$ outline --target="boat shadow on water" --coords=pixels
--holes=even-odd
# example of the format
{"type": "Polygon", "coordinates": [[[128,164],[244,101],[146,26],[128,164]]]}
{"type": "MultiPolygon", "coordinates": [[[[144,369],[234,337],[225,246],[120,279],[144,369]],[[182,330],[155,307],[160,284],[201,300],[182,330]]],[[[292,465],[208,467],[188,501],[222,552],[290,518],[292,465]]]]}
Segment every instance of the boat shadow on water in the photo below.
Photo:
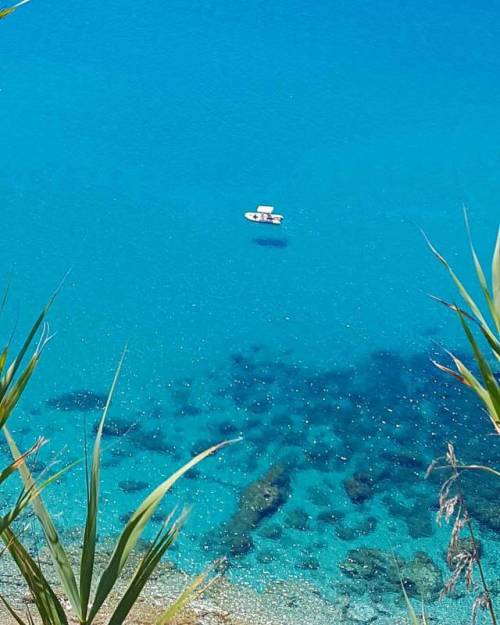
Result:
{"type": "Polygon", "coordinates": [[[288,239],[284,238],[274,237],[257,237],[252,239],[252,242],[257,245],[264,247],[281,248],[286,248],[289,244],[288,239]]]}

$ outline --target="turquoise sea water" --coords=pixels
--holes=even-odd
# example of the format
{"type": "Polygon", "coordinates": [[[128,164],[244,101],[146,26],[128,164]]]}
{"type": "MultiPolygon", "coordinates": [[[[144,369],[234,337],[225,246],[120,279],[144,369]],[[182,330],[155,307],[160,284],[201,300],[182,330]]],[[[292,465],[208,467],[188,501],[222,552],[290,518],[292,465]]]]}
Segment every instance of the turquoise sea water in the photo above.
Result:
{"type": "MultiPolygon", "coordinates": [[[[261,585],[272,579],[306,578],[329,597],[345,579],[337,565],[351,548],[365,546],[397,551],[407,558],[424,549],[444,571],[445,532],[432,526],[437,486],[422,483],[425,466],[453,438],[463,458],[498,460],[498,446],[476,400],[433,372],[430,357],[444,345],[464,349],[457,322],[425,295],[431,292],[453,299],[454,291],[426,247],[418,229],[423,228],[466,279],[472,279],[460,209],[467,204],[478,251],[488,261],[494,244],[499,202],[500,11],[489,3],[321,2],[201,2],[91,2],[32,3],[1,24],[0,134],[1,268],[13,285],[4,328],[24,331],[68,268],[72,268],[49,319],[54,337],[15,419],[19,440],[27,446],[41,429],[51,440],[42,462],[57,454],[62,462],[81,455],[84,428],[90,436],[99,412],[91,408],[106,391],[123,346],[128,343],[128,354],[112,416],[128,433],[123,438],[108,436],[103,491],[105,504],[101,535],[111,535],[148,490],[195,451],[231,435],[244,440],[208,462],[176,489],[175,499],[193,504],[192,516],[175,558],[192,571],[221,554],[210,538],[234,513],[242,489],[284,459],[290,474],[289,500],[252,535],[254,546],[247,554],[231,558],[230,575],[261,585]],[[376,477],[373,497],[363,504],[351,503],[342,482],[361,470],[372,476],[382,467],[390,476],[376,477]],[[280,229],[246,223],[242,214],[262,203],[274,204],[286,219],[280,229]],[[418,508],[418,528],[411,528],[399,505],[418,508]],[[283,527],[280,539],[262,538],[266,523],[283,527]],[[344,514],[342,523],[324,523],[320,515],[333,509],[344,514]],[[126,479],[147,483],[144,491],[123,492],[126,479]],[[65,393],[87,391],[88,411],[65,393]],[[313,568],[302,568],[311,553],[318,559],[313,568]],[[375,519],[368,530],[358,529],[367,518],[375,519]]],[[[70,538],[81,521],[81,497],[68,477],[60,487],[67,502],[60,519],[70,538]]],[[[494,530],[481,526],[487,566],[497,567],[494,530]]],[[[46,496],[54,505],[56,490],[46,496]]]]}

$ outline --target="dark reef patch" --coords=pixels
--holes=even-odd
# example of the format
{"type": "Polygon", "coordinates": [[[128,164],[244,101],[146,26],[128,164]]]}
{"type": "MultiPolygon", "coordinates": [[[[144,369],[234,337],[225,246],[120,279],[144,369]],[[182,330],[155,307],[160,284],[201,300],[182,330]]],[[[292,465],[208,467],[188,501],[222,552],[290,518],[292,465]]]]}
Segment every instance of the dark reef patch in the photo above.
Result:
{"type": "Polygon", "coordinates": [[[360,548],[349,551],[347,557],[339,565],[342,572],[347,576],[357,580],[360,591],[381,597],[387,592],[400,593],[400,584],[403,583],[408,594],[413,597],[424,597],[427,601],[436,600],[443,585],[443,577],[440,569],[426,553],[418,551],[411,560],[406,560],[391,553],[376,549],[360,548]]]}
{"type": "Polygon", "coordinates": [[[144,481],[128,480],[123,480],[118,483],[119,488],[124,492],[128,493],[132,493],[137,492],[144,490],[149,487],[149,483],[144,481]]]}
{"type": "Polygon", "coordinates": [[[280,248],[286,248],[289,244],[288,239],[283,238],[269,237],[258,237],[253,239],[252,238],[253,243],[259,246],[265,247],[280,248]]]}
{"type": "Polygon", "coordinates": [[[373,497],[374,493],[373,482],[369,475],[364,473],[357,473],[351,478],[344,480],[343,484],[346,492],[351,501],[356,504],[361,504],[373,497]]]}
{"type": "Polygon", "coordinates": [[[247,486],[239,498],[237,511],[230,520],[213,539],[213,544],[218,547],[221,542],[225,550],[232,556],[241,556],[252,550],[254,545],[252,533],[261,523],[264,519],[273,515],[288,499],[290,495],[290,480],[288,463],[280,462],[272,467],[268,472],[247,486]]]}
{"type": "Polygon", "coordinates": [[[85,389],[80,389],[48,399],[46,403],[52,409],[64,411],[80,411],[85,412],[98,410],[104,408],[107,398],[106,394],[100,393],[85,389]]]}
{"type": "MultiPolygon", "coordinates": [[[[118,418],[111,418],[106,420],[103,429],[103,435],[113,437],[121,437],[131,432],[139,431],[140,425],[136,422],[118,418]]],[[[93,429],[96,434],[100,423],[95,423],[93,429]]]]}

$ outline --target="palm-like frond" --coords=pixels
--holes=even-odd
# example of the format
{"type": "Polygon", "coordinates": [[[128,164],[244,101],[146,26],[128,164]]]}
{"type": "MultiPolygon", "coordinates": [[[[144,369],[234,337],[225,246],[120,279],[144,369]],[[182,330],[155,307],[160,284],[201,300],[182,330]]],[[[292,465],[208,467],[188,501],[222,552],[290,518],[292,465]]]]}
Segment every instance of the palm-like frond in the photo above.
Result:
{"type": "Polygon", "coordinates": [[[484,405],[496,432],[500,435],[500,386],[492,368],[474,335],[472,327],[479,328],[489,347],[495,359],[500,362],[500,229],[497,234],[497,238],[492,263],[491,289],[488,284],[487,279],[472,242],[467,215],[465,211],[465,221],[472,258],[479,286],[484,297],[493,326],[488,323],[485,316],[444,257],[437,250],[425,235],[426,240],[433,254],[444,265],[468,308],[468,311],[444,300],[434,297],[438,301],[446,306],[457,314],[463,331],[469,344],[480,375],[480,380],[465,365],[459,358],[449,353],[455,366],[454,370],[440,363],[433,361],[440,370],[450,375],[473,390],[484,405]]]}
{"type": "Polygon", "coordinates": [[[23,0],[18,3],[9,7],[0,8],[0,20],[3,19],[14,12],[21,6],[26,4],[31,0],[23,0]]]}

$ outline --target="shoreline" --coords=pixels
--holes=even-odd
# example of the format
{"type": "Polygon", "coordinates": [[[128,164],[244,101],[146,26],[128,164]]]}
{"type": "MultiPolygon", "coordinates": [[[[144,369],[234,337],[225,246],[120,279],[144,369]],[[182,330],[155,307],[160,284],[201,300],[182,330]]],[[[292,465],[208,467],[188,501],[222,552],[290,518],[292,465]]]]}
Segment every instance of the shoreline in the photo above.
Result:
{"type": "MultiPolygon", "coordinates": [[[[313,584],[304,580],[276,580],[259,591],[247,584],[233,582],[222,576],[202,597],[193,601],[172,621],[173,625],[407,625],[408,621],[403,604],[398,607],[396,595],[392,601],[376,601],[369,597],[340,594],[335,601],[327,600],[313,584]]],[[[184,572],[168,561],[163,561],[158,567],[124,625],[154,625],[161,614],[179,595],[193,577],[184,572]]],[[[28,606],[33,614],[36,625],[41,622],[36,616],[36,609],[24,583],[7,553],[0,561],[0,575],[2,591],[22,617],[28,606]]],[[[95,625],[106,625],[116,603],[126,587],[128,579],[134,570],[140,554],[135,554],[130,559],[112,595],[111,601],[104,605],[102,611],[94,621],[95,625]]],[[[48,580],[54,584],[57,596],[61,596],[48,552],[45,548],[40,551],[40,563],[48,580]]],[[[434,614],[439,603],[433,603],[429,606],[434,625],[446,624],[446,606],[440,603],[439,615],[434,614]]],[[[96,554],[96,571],[101,572],[110,552],[102,547],[96,554]]],[[[0,622],[4,625],[14,625],[15,621],[8,613],[4,606],[0,604],[0,622]]],[[[80,556],[78,547],[71,547],[68,551],[74,565],[80,556]]],[[[78,625],[78,619],[69,618],[70,625],[78,625]]],[[[455,625],[468,622],[464,619],[456,621],[455,625]]]]}

